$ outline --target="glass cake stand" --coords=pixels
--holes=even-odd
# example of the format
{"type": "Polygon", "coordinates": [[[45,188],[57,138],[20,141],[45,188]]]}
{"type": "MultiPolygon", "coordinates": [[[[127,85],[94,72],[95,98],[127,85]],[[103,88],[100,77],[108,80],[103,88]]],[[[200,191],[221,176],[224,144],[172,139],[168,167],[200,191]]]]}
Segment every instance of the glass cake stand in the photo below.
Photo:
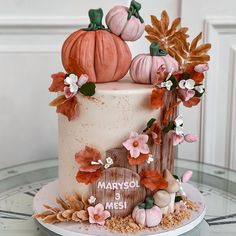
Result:
{"type": "MultiPolygon", "coordinates": [[[[57,235],[42,227],[37,221],[31,218],[33,198],[40,188],[49,182],[53,181],[57,176],[57,159],[50,159],[43,161],[29,163],[0,170],[0,236],[52,236],[57,235]]],[[[189,169],[193,171],[192,184],[196,186],[202,193],[205,197],[207,205],[207,212],[205,218],[201,224],[185,235],[196,236],[219,235],[230,236],[236,235],[236,172],[215,166],[178,159],[176,162],[175,174],[180,175],[185,171],[189,169]]]]}

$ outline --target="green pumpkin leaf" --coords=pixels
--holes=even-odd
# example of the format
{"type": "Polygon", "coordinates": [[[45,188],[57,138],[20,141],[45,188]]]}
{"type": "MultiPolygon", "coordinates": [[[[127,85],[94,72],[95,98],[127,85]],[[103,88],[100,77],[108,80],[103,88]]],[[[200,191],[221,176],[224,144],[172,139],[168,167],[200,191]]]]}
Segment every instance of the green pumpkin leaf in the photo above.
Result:
{"type": "Polygon", "coordinates": [[[190,74],[187,72],[183,72],[182,77],[183,80],[186,80],[190,78],[190,74]]]}
{"type": "Polygon", "coordinates": [[[152,208],[154,204],[153,205],[153,201],[148,201],[147,203],[146,201],[145,208],[146,209],[151,209],[152,208]]]}
{"type": "Polygon", "coordinates": [[[151,209],[152,208],[154,204],[154,200],[153,197],[147,197],[145,201],[145,208],[147,209],[151,209]]]}
{"type": "Polygon", "coordinates": [[[149,201],[150,202],[154,202],[154,198],[152,196],[148,196],[147,198],[146,196],[146,202],[149,201]]]}
{"type": "Polygon", "coordinates": [[[168,125],[168,126],[163,129],[163,132],[168,133],[169,131],[174,129],[175,127],[174,121],[170,121],[168,125]]]}
{"type": "Polygon", "coordinates": [[[93,96],[95,94],[95,90],[96,86],[95,83],[91,82],[88,82],[83,85],[82,86],[79,91],[81,93],[86,96],[93,96]]]}
{"type": "Polygon", "coordinates": [[[203,93],[199,93],[198,91],[194,90],[195,91],[195,95],[193,96],[198,97],[202,97],[205,92],[205,89],[203,93]]]}
{"type": "Polygon", "coordinates": [[[178,82],[176,78],[174,78],[176,77],[172,75],[170,78],[171,82],[172,80],[173,85],[171,86],[171,90],[176,88],[177,86],[178,88],[178,82]]]}
{"type": "Polygon", "coordinates": [[[150,129],[153,124],[156,120],[157,119],[154,118],[150,119],[147,123],[146,128],[142,131],[145,132],[149,130],[147,129],[150,129]]]}
{"type": "Polygon", "coordinates": [[[183,200],[181,196],[176,196],[175,198],[175,202],[181,202],[179,201],[183,200]]]}
{"type": "Polygon", "coordinates": [[[177,175],[173,175],[173,177],[177,180],[179,180],[179,177],[177,175]]]}

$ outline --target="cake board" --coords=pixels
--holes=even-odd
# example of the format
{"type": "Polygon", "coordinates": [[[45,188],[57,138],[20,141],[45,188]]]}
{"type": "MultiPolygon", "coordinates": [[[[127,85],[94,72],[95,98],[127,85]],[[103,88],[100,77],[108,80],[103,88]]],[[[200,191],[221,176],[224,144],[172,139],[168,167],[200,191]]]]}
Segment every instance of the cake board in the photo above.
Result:
{"type": "MultiPolygon", "coordinates": [[[[170,229],[166,230],[162,229],[155,230],[151,228],[152,229],[145,229],[135,234],[130,234],[129,235],[142,236],[169,236],[180,235],[185,233],[191,230],[201,223],[205,215],[206,211],[206,206],[204,198],[197,188],[192,185],[188,183],[183,183],[183,188],[189,199],[199,203],[199,208],[197,212],[193,211],[190,219],[184,220],[180,226],[178,226],[174,229],[170,229]]],[[[101,236],[128,235],[128,234],[120,234],[116,232],[112,232],[102,227],[95,225],[80,223],[64,222],[56,224],[47,224],[38,219],[37,219],[40,224],[47,229],[59,235],[68,236],[93,236],[91,235],[101,236]]],[[[36,195],[34,199],[33,205],[35,213],[38,213],[44,210],[43,204],[52,205],[56,206],[55,199],[59,196],[58,192],[58,188],[59,184],[57,179],[54,181],[49,183],[42,188],[36,195]]]]}

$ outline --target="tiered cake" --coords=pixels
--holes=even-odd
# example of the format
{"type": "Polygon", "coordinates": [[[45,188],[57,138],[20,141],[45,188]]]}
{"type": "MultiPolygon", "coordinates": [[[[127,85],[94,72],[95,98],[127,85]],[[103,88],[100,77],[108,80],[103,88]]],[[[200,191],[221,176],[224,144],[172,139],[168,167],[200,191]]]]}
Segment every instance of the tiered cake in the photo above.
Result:
{"type": "Polygon", "coordinates": [[[103,9],[89,10],[90,24],[88,28],[79,30],[70,35],[65,42],[62,49],[62,63],[67,73],[61,72],[52,75],[53,80],[49,90],[53,92],[58,92],[58,97],[49,104],[56,107],[59,114],[59,196],[55,196],[61,208],[46,206],[47,211],[33,215],[37,218],[42,218],[43,222],[51,224],[70,221],[76,224],[93,224],[102,226],[116,232],[135,233],[144,229],[156,227],[167,227],[166,222],[175,219],[172,228],[191,216],[191,211],[197,210],[198,206],[186,196],[183,186],[183,182],[187,182],[191,177],[191,171],[187,171],[181,178],[172,175],[177,145],[183,142],[195,142],[199,138],[195,135],[185,133],[183,127],[183,118],[177,114],[177,108],[180,103],[188,107],[198,105],[205,90],[203,85],[204,73],[208,68],[209,57],[206,52],[211,48],[208,43],[197,46],[202,34],[198,35],[190,44],[188,41],[187,28],[180,28],[180,18],[175,19],[169,27],[169,16],[164,10],[159,21],[156,16],[151,16],[152,25],[145,26],[144,22],[139,13],[141,5],[133,0],[129,8],[122,6],[116,6],[109,11],[106,17],[107,29],[102,23],[103,9]],[[145,29],[148,34],[146,37],[150,42],[149,54],[140,54],[132,59],[130,51],[126,41],[134,41],[142,36],[145,29]],[[115,227],[123,222],[125,231],[115,227]],[[130,225],[127,229],[126,221],[121,219],[126,219],[130,225]],[[125,77],[129,70],[131,75],[125,77]]]}

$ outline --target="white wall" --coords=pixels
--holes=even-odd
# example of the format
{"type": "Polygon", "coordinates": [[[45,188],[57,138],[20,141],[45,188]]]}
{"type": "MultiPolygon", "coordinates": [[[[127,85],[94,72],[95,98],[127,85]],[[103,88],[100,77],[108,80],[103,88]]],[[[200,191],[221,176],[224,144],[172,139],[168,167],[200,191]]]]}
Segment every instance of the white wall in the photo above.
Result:
{"type": "MultiPolygon", "coordinates": [[[[192,145],[195,151],[198,155],[191,155],[192,150],[190,145],[183,145],[179,156],[187,155],[191,158],[195,159],[199,157],[201,161],[236,169],[236,96],[236,72],[235,74],[236,63],[236,0],[230,0],[218,1],[214,0],[182,0],[181,9],[182,24],[192,26],[189,31],[191,38],[196,35],[202,30],[204,34],[204,41],[208,41],[212,43],[212,48],[210,52],[211,58],[209,71],[205,82],[206,90],[201,106],[191,111],[191,116],[186,124],[186,128],[195,130],[200,133],[201,139],[199,145],[192,145]]],[[[186,118],[188,115],[187,108],[182,113],[186,118]]]]}
{"type": "MultiPolygon", "coordinates": [[[[62,70],[60,59],[60,49],[63,42],[68,35],[75,30],[88,24],[87,9],[92,8],[102,7],[105,13],[113,6],[117,4],[127,4],[131,1],[121,0],[91,0],[87,1],[77,0],[43,0],[39,1],[33,0],[10,0],[1,2],[0,15],[0,69],[1,73],[0,80],[1,87],[0,96],[0,150],[1,154],[0,161],[0,167],[41,159],[44,159],[57,156],[57,117],[54,109],[49,107],[48,102],[55,96],[47,91],[50,81],[50,74],[62,70]]],[[[187,117],[186,127],[189,131],[197,133],[201,130],[205,137],[200,144],[182,145],[179,152],[180,157],[196,160],[205,160],[213,163],[230,166],[236,168],[236,164],[233,158],[236,150],[232,148],[236,143],[235,132],[225,132],[227,123],[217,106],[218,103],[213,106],[217,108],[213,110],[207,101],[204,105],[208,109],[195,108],[189,112],[181,108],[181,112],[187,117]],[[221,158],[209,158],[216,147],[221,150],[230,150],[231,158],[225,159],[225,151],[221,153],[221,158]],[[222,130],[224,143],[217,138],[219,126],[223,118],[223,125],[222,130]],[[212,123],[208,120],[216,116],[217,123],[212,123]],[[218,129],[214,137],[210,137],[211,131],[218,129]],[[206,121],[207,127],[202,125],[202,121],[206,121]]],[[[150,14],[159,15],[162,10],[166,9],[172,19],[182,14],[184,24],[191,27],[190,32],[205,30],[207,23],[218,31],[219,27],[206,21],[207,16],[227,15],[231,19],[219,29],[226,27],[234,38],[236,29],[235,22],[236,12],[234,0],[224,0],[230,3],[222,8],[220,1],[207,0],[202,1],[186,0],[142,0],[143,9],[142,14],[146,23],[150,23],[150,14]],[[217,9],[221,9],[220,14],[217,9]]],[[[212,102],[214,80],[219,82],[224,75],[226,81],[230,78],[230,84],[224,85],[230,89],[229,104],[226,98],[219,107],[226,107],[230,111],[233,106],[232,96],[236,94],[234,79],[236,74],[231,67],[226,74],[215,75],[215,69],[209,76],[212,82],[207,84],[209,102],[212,102]]],[[[226,58],[230,64],[235,63],[235,47],[232,42],[233,38],[227,38],[227,47],[233,49],[227,54],[223,54],[222,60],[212,65],[218,67],[226,58]]],[[[133,55],[142,52],[148,51],[148,42],[143,38],[137,42],[130,44],[133,55]]],[[[234,109],[232,113],[227,119],[233,123],[236,114],[234,109]]],[[[213,29],[208,34],[209,40],[215,40],[213,29]]],[[[213,47],[212,55],[216,55],[217,48],[213,47]]],[[[226,96],[225,88],[223,92],[217,90],[218,94],[221,92],[226,96]]],[[[218,38],[222,41],[226,38],[218,38]]]]}

